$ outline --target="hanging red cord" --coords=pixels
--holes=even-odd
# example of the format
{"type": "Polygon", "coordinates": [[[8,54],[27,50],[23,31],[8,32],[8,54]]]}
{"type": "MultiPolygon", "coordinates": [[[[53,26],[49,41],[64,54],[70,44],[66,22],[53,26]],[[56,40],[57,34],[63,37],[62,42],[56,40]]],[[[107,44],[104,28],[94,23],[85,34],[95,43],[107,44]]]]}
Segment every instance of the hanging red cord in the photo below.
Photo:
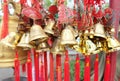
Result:
{"type": "Polygon", "coordinates": [[[75,69],[75,81],[80,81],[80,60],[79,62],[80,59],[78,53],[76,56],[75,69]]]}
{"type": "Polygon", "coordinates": [[[87,55],[85,57],[85,62],[84,75],[84,81],[90,81],[90,57],[91,56],[87,55]]]}
{"type": "Polygon", "coordinates": [[[70,71],[69,60],[68,51],[66,51],[65,56],[64,69],[64,81],[70,81],[70,71]]]}
{"type": "Polygon", "coordinates": [[[94,81],[98,81],[98,77],[99,75],[98,76],[99,72],[98,74],[99,70],[98,66],[99,64],[99,58],[97,53],[96,56],[94,64],[94,81]]]}
{"type": "Polygon", "coordinates": [[[109,81],[110,77],[109,79],[110,75],[110,54],[106,55],[106,61],[104,74],[104,81],[109,81]]]}
{"type": "Polygon", "coordinates": [[[8,33],[8,5],[7,0],[4,0],[3,13],[3,19],[2,28],[0,32],[1,32],[0,39],[3,39],[5,36],[6,38],[6,36],[8,33]]]}
{"type": "Polygon", "coordinates": [[[54,60],[53,55],[54,54],[50,53],[50,81],[54,81],[54,60]]]}
{"type": "Polygon", "coordinates": [[[58,54],[56,56],[56,69],[57,81],[62,81],[62,70],[61,67],[62,69],[61,64],[61,56],[62,55],[58,54]]]}
{"type": "Polygon", "coordinates": [[[28,52],[27,65],[27,74],[28,76],[27,81],[32,81],[32,60],[30,56],[30,52],[28,52]]]}
{"type": "Polygon", "coordinates": [[[20,64],[18,58],[18,52],[16,51],[14,63],[14,69],[15,77],[15,81],[20,81],[20,64]]]}

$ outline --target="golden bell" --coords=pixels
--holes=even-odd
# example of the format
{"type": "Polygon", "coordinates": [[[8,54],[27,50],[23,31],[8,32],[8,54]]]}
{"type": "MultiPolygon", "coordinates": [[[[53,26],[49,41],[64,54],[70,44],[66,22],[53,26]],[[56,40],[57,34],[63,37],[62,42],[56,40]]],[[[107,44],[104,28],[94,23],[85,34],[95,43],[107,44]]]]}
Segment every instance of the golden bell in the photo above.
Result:
{"type": "Polygon", "coordinates": [[[18,43],[19,39],[20,41],[21,35],[21,34],[13,32],[10,32],[5,38],[1,40],[2,43],[9,47],[13,48],[14,49],[18,43]]]}
{"type": "Polygon", "coordinates": [[[33,45],[35,45],[35,41],[38,40],[40,42],[46,41],[48,38],[48,37],[43,30],[41,26],[35,24],[31,27],[30,32],[30,42],[29,43],[33,45]]]}
{"type": "Polygon", "coordinates": [[[73,31],[75,37],[79,36],[78,35],[78,30],[69,25],[67,25],[67,29],[68,28],[72,31],[73,31]]]}
{"type": "Polygon", "coordinates": [[[45,32],[49,34],[54,34],[53,28],[55,24],[55,21],[50,19],[49,20],[47,24],[44,29],[45,32]]]}
{"type": "MultiPolygon", "coordinates": [[[[14,67],[14,63],[15,55],[16,54],[14,49],[11,48],[7,46],[0,41],[0,68],[3,68],[14,67]]],[[[27,60],[27,51],[26,51],[21,48],[17,48],[18,54],[19,58],[18,56],[20,64],[25,64],[27,60]]]]}
{"type": "Polygon", "coordinates": [[[90,29],[89,35],[90,33],[89,37],[91,38],[94,38],[94,29],[90,29]]]}
{"type": "Polygon", "coordinates": [[[24,36],[22,36],[20,41],[17,46],[20,47],[21,47],[25,50],[28,50],[33,47],[29,44],[29,40],[30,36],[29,32],[27,32],[22,35],[24,36]]]}
{"type": "Polygon", "coordinates": [[[60,44],[60,37],[58,37],[58,40],[57,38],[53,44],[53,47],[51,49],[51,53],[56,54],[64,54],[65,52],[65,47],[64,46],[60,44]]]}
{"type": "Polygon", "coordinates": [[[47,42],[43,42],[39,44],[36,50],[36,52],[49,51],[49,49],[50,51],[49,46],[47,42]]]}
{"type": "Polygon", "coordinates": [[[95,25],[95,31],[94,36],[101,38],[107,39],[106,38],[105,31],[104,30],[104,26],[102,24],[98,23],[95,25]]]}
{"type": "Polygon", "coordinates": [[[73,45],[77,44],[76,39],[75,41],[75,36],[73,31],[67,27],[62,31],[61,36],[61,44],[64,45],[73,45]]]}
{"type": "Polygon", "coordinates": [[[107,40],[108,44],[108,48],[114,49],[115,51],[120,50],[120,44],[118,40],[113,37],[111,38],[112,37],[108,37],[107,40]]]}

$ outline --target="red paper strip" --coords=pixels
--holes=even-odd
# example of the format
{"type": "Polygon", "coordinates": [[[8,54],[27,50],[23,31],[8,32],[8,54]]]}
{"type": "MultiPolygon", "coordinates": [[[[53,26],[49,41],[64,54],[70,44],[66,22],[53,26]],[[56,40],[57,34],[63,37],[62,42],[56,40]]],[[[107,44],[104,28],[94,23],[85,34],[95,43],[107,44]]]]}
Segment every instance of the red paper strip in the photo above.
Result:
{"type": "Polygon", "coordinates": [[[45,73],[45,81],[48,81],[48,75],[47,77],[48,72],[47,68],[48,70],[47,66],[48,68],[47,61],[47,52],[44,52],[44,61],[45,73]]]}

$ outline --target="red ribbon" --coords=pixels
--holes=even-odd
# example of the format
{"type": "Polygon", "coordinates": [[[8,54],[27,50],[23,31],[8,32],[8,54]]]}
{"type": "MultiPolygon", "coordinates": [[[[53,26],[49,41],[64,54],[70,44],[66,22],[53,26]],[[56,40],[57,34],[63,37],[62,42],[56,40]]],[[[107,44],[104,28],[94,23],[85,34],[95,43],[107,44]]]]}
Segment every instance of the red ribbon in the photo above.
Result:
{"type": "Polygon", "coordinates": [[[57,77],[57,81],[62,81],[62,75],[61,62],[61,56],[62,55],[58,54],[56,56],[56,69],[57,77]]]}
{"type": "Polygon", "coordinates": [[[76,57],[75,70],[75,81],[80,81],[80,60],[79,62],[80,59],[78,54],[77,53],[76,57]]]}
{"type": "Polygon", "coordinates": [[[85,63],[84,76],[84,81],[90,81],[90,57],[91,56],[87,55],[85,57],[85,63]]]}
{"type": "Polygon", "coordinates": [[[26,72],[26,64],[23,64],[22,67],[22,72],[26,72]]]}
{"type": "Polygon", "coordinates": [[[53,55],[54,54],[50,53],[50,81],[54,81],[54,60],[53,55]]]}
{"type": "Polygon", "coordinates": [[[15,77],[15,81],[20,81],[20,64],[18,58],[18,54],[16,50],[16,53],[14,63],[14,69],[15,77]]]}
{"type": "Polygon", "coordinates": [[[64,69],[64,81],[70,81],[70,72],[69,59],[68,52],[67,50],[65,56],[64,69]]]}
{"type": "Polygon", "coordinates": [[[110,55],[108,55],[110,54],[106,55],[106,61],[104,74],[104,81],[109,81],[110,75],[110,55]]]}
{"type": "Polygon", "coordinates": [[[32,60],[30,56],[30,52],[28,52],[27,65],[27,74],[28,76],[27,81],[32,81],[32,60]]]}
{"type": "Polygon", "coordinates": [[[47,67],[48,67],[47,62],[47,52],[44,52],[44,61],[45,73],[45,81],[48,81],[48,79],[47,72],[48,74],[47,67]]]}
{"type": "Polygon", "coordinates": [[[34,51],[34,61],[35,73],[35,81],[39,81],[39,54],[34,51]]]}
{"type": "Polygon", "coordinates": [[[1,35],[0,39],[4,38],[4,36],[5,38],[8,33],[8,7],[7,0],[4,0],[3,13],[3,20],[1,32],[1,35]]]}
{"type": "Polygon", "coordinates": [[[99,63],[99,58],[97,53],[96,56],[96,57],[94,65],[94,81],[98,81],[98,69],[99,71],[98,67],[99,63]]]}

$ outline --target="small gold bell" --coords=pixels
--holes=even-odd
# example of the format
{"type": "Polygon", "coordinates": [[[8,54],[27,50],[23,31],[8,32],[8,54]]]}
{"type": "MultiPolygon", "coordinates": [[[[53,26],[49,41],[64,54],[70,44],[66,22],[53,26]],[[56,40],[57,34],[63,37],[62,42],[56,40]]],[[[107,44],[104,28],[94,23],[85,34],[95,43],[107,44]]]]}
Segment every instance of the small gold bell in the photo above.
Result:
{"type": "Polygon", "coordinates": [[[50,50],[49,46],[47,42],[43,42],[39,44],[36,50],[36,52],[50,51],[48,50],[50,50]]]}
{"type": "Polygon", "coordinates": [[[20,33],[10,32],[5,38],[1,40],[2,43],[9,47],[13,48],[14,49],[18,43],[19,39],[20,41],[21,35],[20,33]]]}
{"type": "Polygon", "coordinates": [[[52,46],[51,51],[53,54],[64,54],[65,52],[65,47],[62,45],[60,43],[61,39],[60,41],[60,37],[58,37],[53,44],[53,48],[52,46]]]}
{"type": "Polygon", "coordinates": [[[24,50],[28,50],[33,47],[29,44],[29,39],[30,37],[29,32],[27,32],[22,35],[24,36],[22,36],[20,41],[17,46],[20,47],[24,48],[24,50]]]}
{"type": "Polygon", "coordinates": [[[103,25],[99,23],[98,22],[95,26],[95,31],[94,36],[101,38],[107,39],[106,38],[106,37],[103,25]]]}
{"type": "Polygon", "coordinates": [[[90,34],[89,32],[90,35],[89,36],[91,39],[94,38],[94,29],[90,29],[90,34]]]}
{"type": "Polygon", "coordinates": [[[48,38],[48,37],[43,30],[41,26],[35,24],[31,27],[30,32],[30,42],[29,43],[33,45],[36,45],[35,42],[36,41],[38,40],[38,42],[42,42],[47,40],[48,38]]]}
{"type": "Polygon", "coordinates": [[[76,39],[75,41],[75,36],[73,31],[67,27],[62,31],[61,36],[61,44],[64,45],[73,45],[77,44],[76,39]]]}
{"type": "Polygon", "coordinates": [[[49,20],[47,24],[44,29],[45,32],[49,34],[54,34],[53,28],[55,24],[55,21],[50,19],[49,20]]]}

